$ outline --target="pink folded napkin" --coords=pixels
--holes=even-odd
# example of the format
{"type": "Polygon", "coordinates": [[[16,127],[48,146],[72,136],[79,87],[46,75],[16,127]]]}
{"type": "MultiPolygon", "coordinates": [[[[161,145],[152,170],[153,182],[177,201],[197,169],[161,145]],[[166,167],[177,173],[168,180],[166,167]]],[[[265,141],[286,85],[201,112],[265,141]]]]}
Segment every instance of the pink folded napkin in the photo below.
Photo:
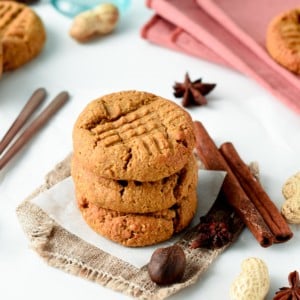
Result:
{"type": "Polygon", "coordinates": [[[151,41],[164,46],[235,68],[239,71],[253,78],[291,108],[300,114],[300,78],[277,64],[267,53],[264,46],[266,27],[271,18],[282,11],[297,6],[298,0],[247,0],[242,1],[238,0],[196,0],[148,0],[147,5],[155,10],[156,14],[142,29],[142,36],[151,41]]]}
{"type": "Polygon", "coordinates": [[[165,19],[158,15],[154,15],[143,27],[141,33],[142,37],[152,42],[163,46],[168,47],[174,50],[183,52],[192,55],[196,56],[202,59],[208,60],[222,65],[227,66],[234,68],[234,66],[230,64],[210,48],[200,41],[191,36],[191,35],[179,27],[169,22],[165,19]]]}

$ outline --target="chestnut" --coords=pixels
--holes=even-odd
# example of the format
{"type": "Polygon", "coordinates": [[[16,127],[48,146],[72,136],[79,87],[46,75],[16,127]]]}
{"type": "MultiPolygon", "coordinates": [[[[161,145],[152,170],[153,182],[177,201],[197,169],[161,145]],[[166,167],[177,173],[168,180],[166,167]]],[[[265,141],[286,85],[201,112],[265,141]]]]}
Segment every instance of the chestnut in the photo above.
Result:
{"type": "Polygon", "coordinates": [[[163,248],[159,248],[154,251],[151,257],[150,261],[148,265],[148,272],[150,277],[152,281],[160,285],[165,285],[175,283],[180,281],[183,277],[186,266],[186,257],[184,252],[179,245],[174,245],[169,247],[163,248]]]}

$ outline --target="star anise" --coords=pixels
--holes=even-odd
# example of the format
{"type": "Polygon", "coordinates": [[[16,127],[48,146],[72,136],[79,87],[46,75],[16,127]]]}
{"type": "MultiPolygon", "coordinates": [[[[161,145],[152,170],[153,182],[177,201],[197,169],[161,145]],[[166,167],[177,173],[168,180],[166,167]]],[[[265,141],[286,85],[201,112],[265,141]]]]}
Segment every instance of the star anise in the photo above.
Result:
{"type": "Polygon", "coordinates": [[[274,297],[273,300],[300,300],[300,286],[299,273],[296,271],[289,273],[288,279],[290,287],[283,287],[279,289],[280,290],[276,292],[274,297]]]}
{"type": "Polygon", "coordinates": [[[191,243],[190,247],[194,249],[197,248],[201,248],[216,249],[220,248],[224,246],[232,240],[232,234],[230,231],[229,226],[226,222],[214,220],[209,217],[205,216],[200,218],[200,222],[197,228],[197,236],[191,243]]]}
{"type": "Polygon", "coordinates": [[[209,93],[215,88],[216,84],[207,83],[203,83],[201,78],[194,81],[191,81],[191,80],[188,73],[186,73],[184,82],[182,83],[175,82],[174,87],[173,85],[174,92],[174,96],[177,98],[183,98],[182,100],[182,104],[185,108],[186,107],[193,105],[203,105],[207,104],[207,100],[206,100],[205,96],[209,93]]]}

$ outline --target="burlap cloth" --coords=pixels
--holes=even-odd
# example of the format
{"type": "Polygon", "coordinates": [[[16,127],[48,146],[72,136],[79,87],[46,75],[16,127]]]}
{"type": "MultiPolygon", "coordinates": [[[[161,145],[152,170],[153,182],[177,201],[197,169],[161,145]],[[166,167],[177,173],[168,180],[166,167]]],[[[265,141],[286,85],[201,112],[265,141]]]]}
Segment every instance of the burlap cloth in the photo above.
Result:
{"type": "Polygon", "coordinates": [[[90,280],[112,289],[140,299],[163,299],[195,283],[198,279],[207,269],[212,262],[225,250],[226,246],[217,250],[195,249],[190,249],[188,243],[196,233],[192,230],[186,233],[178,242],[183,248],[185,252],[187,260],[187,265],[182,282],[168,286],[159,286],[151,281],[148,274],[146,265],[140,268],[138,268],[96,247],[91,245],[63,228],[52,219],[42,210],[36,205],[30,202],[35,196],[50,188],[62,180],[70,176],[70,155],[65,160],[60,163],[46,176],[45,183],[34,192],[17,207],[17,216],[29,240],[31,248],[35,250],[49,265],[63,270],[68,273],[90,280]]]}

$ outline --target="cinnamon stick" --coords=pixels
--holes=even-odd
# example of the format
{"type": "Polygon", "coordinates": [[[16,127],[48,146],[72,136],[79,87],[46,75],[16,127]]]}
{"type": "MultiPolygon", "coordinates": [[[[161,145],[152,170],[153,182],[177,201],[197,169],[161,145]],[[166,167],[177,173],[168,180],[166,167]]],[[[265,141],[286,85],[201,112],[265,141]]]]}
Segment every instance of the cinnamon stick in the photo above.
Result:
{"type": "Polygon", "coordinates": [[[35,135],[42,126],[46,124],[46,123],[56,111],[57,111],[65,104],[69,97],[69,94],[66,92],[62,92],[56,96],[52,101],[40,114],[24,131],[18,138],[14,143],[4,154],[0,160],[0,170],[13,158],[15,154],[17,154],[20,149],[35,135]]]}
{"type": "Polygon", "coordinates": [[[206,130],[201,122],[195,121],[194,123],[196,138],[196,150],[199,157],[207,169],[216,170],[223,170],[227,172],[225,179],[220,192],[224,194],[226,201],[232,206],[260,244],[261,246],[266,247],[271,246],[274,241],[274,238],[272,233],[262,217],[254,205],[244,191],[235,176],[206,130]]]}
{"type": "Polygon", "coordinates": [[[39,88],[33,93],[19,114],[0,142],[0,155],[5,149],[16,135],[23,126],[31,116],[35,110],[39,107],[46,97],[46,90],[43,88],[39,88]]]}
{"type": "Polygon", "coordinates": [[[275,242],[279,243],[284,242],[292,238],[293,234],[282,215],[267,194],[260,183],[251,173],[247,165],[243,162],[238,153],[234,147],[232,143],[227,142],[221,145],[220,150],[221,153],[240,183],[242,187],[261,215],[275,237],[275,242]]]}

